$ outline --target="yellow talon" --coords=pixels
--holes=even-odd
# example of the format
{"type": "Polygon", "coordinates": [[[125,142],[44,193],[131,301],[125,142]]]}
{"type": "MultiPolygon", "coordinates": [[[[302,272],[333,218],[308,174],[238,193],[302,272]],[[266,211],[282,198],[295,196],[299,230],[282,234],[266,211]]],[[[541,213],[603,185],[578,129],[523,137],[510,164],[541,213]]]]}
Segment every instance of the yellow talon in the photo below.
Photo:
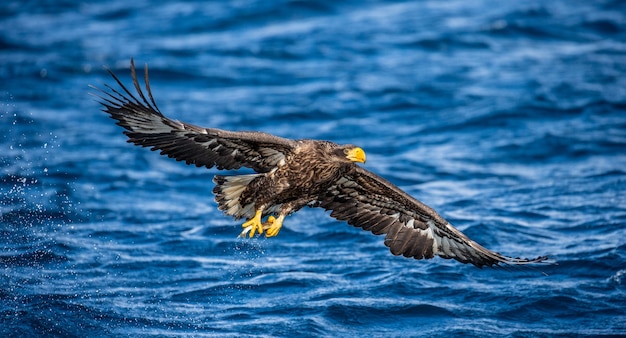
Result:
{"type": "Polygon", "coordinates": [[[242,226],[244,229],[240,235],[241,237],[245,237],[249,233],[249,237],[252,238],[258,230],[258,234],[262,234],[265,229],[266,231],[266,237],[272,237],[277,235],[281,228],[285,215],[280,215],[277,219],[273,216],[269,216],[266,222],[261,222],[262,218],[262,210],[257,210],[254,217],[242,224],[242,226]]]}
{"type": "Polygon", "coordinates": [[[245,235],[245,233],[249,231],[250,233],[249,237],[252,238],[256,232],[257,230],[259,234],[263,234],[263,225],[261,221],[262,215],[262,209],[258,209],[260,210],[257,210],[254,217],[242,224],[242,226],[244,229],[241,235],[245,235]]]}
{"type": "Polygon", "coordinates": [[[271,237],[276,236],[282,227],[283,222],[285,215],[281,215],[277,218],[272,217],[274,216],[270,216],[270,218],[268,218],[268,223],[270,223],[270,225],[266,230],[266,237],[271,237]]]}

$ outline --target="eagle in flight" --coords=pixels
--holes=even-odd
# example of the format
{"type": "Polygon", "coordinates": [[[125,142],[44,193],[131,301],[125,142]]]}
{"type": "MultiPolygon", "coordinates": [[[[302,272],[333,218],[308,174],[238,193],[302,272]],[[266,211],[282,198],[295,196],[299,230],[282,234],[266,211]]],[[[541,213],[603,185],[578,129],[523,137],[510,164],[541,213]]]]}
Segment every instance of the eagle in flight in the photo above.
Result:
{"type": "Polygon", "coordinates": [[[261,132],[247,131],[236,132],[197,126],[168,118],[160,112],[151,93],[147,64],[144,69],[145,95],[139,83],[133,60],[131,60],[130,71],[136,94],[131,93],[111,70],[107,69],[121,89],[105,85],[109,90],[99,90],[104,95],[97,95],[106,112],[123,127],[130,143],[160,151],[162,155],[200,167],[234,170],[246,167],[254,170],[254,174],[214,177],[214,194],[220,210],[237,219],[245,219],[241,235],[253,237],[256,233],[271,237],[278,235],[286,217],[306,206],[330,210],[331,217],[379,235],[385,234],[384,243],[393,254],[417,259],[432,258],[436,255],[477,266],[521,265],[545,261],[547,257],[543,256],[532,259],[512,258],[486,249],[455,228],[431,208],[409,195],[393,184],[357,164],[366,162],[366,155],[363,149],[352,144],[342,145],[327,141],[305,139],[297,140],[283,138],[261,132]]]}

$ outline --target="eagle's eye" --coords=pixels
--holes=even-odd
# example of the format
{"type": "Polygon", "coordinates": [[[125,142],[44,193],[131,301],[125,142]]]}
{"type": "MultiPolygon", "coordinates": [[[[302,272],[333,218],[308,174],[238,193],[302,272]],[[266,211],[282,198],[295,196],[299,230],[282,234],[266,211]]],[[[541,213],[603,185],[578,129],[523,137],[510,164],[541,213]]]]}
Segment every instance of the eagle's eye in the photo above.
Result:
{"type": "Polygon", "coordinates": [[[349,149],[345,148],[347,149],[343,149],[343,153],[344,155],[348,155],[349,153],[349,149]]]}

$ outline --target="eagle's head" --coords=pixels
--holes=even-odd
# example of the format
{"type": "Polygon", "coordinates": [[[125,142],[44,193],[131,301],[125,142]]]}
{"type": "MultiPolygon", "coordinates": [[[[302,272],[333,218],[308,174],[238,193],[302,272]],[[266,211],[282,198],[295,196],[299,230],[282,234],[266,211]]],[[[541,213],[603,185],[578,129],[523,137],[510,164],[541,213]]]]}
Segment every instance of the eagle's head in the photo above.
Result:
{"type": "Polygon", "coordinates": [[[355,162],[366,163],[366,155],[363,149],[359,147],[352,145],[342,145],[338,150],[337,155],[351,162],[355,162]]]}

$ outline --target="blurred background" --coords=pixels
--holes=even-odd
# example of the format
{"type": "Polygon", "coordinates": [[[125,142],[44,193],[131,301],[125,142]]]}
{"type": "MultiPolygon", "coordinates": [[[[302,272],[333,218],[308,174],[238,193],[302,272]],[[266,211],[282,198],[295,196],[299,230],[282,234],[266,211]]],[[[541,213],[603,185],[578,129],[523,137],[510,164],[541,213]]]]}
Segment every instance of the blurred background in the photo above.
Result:
{"type": "Polygon", "coordinates": [[[0,336],[446,336],[528,336],[617,335],[626,333],[626,5],[619,0],[491,1],[112,1],[91,4],[80,1],[5,1],[0,8],[0,336]],[[368,153],[366,168],[381,175],[436,210],[467,235],[491,249],[515,257],[551,256],[559,265],[542,265],[532,269],[480,269],[445,260],[418,261],[390,255],[381,238],[334,220],[320,209],[305,209],[290,217],[277,238],[239,239],[240,222],[221,214],[213,200],[211,178],[218,171],[192,167],[126,143],[121,129],[102,112],[88,85],[115,84],[103,67],[108,66],[128,84],[130,58],[140,67],[149,64],[151,85],[157,104],[167,116],[195,124],[232,130],[259,130],[290,138],[313,138],[360,145],[368,153]]]}

